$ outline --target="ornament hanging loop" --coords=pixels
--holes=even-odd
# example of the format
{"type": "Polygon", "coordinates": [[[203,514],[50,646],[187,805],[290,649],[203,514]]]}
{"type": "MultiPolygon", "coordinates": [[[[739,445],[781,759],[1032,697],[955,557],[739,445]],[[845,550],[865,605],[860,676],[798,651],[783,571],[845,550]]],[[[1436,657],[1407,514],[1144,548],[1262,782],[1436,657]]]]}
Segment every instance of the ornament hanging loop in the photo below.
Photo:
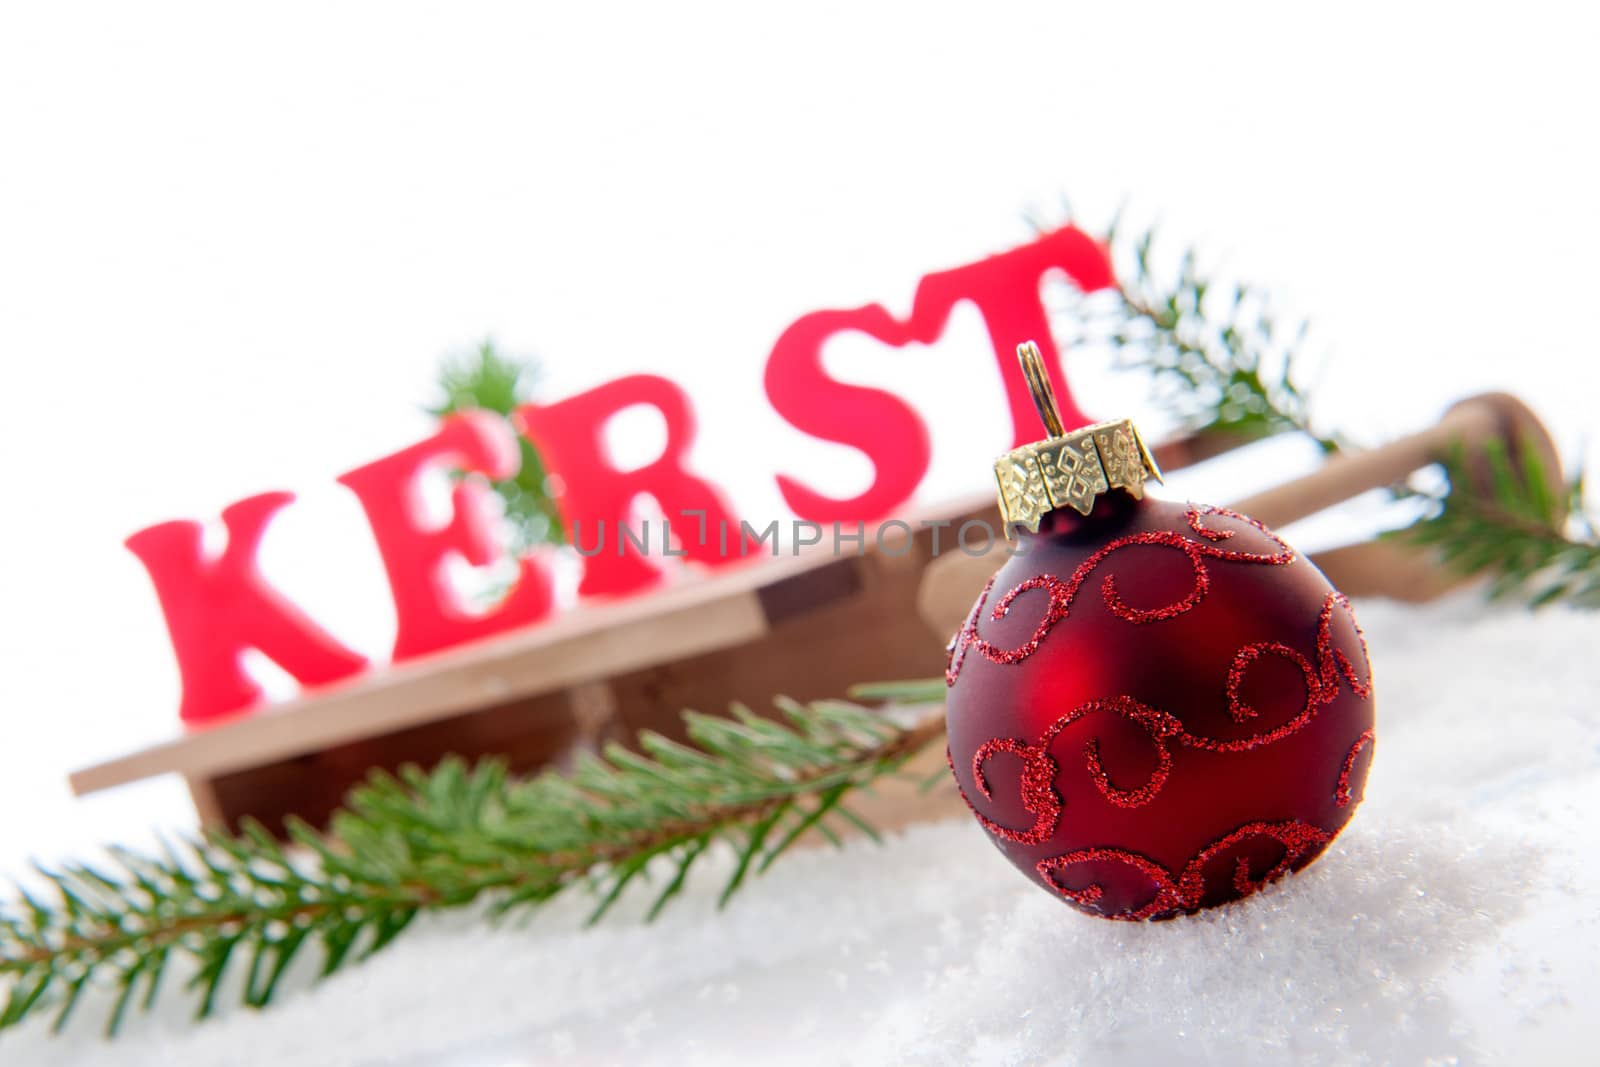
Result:
{"type": "Polygon", "coordinates": [[[1031,340],[1017,346],[1017,355],[1033,401],[1050,438],[1059,438],[1065,436],[1065,429],[1061,419],[1057,402],[1038,346],[1031,340]]]}
{"type": "Polygon", "coordinates": [[[1088,517],[1099,494],[1118,489],[1137,499],[1143,499],[1145,480],[1161,481],[1158,467],[1130,420],[1120,419],[1066,431],[1039,348],[1031,341],[1018,345],[1017,354],[1028,388],[1049,436],[1006,453],[994,462],[1000,512],[1008,527],[1021,527],[1037,534],[1041,518],[1052,511],[1066,506],[1088,517]]]}

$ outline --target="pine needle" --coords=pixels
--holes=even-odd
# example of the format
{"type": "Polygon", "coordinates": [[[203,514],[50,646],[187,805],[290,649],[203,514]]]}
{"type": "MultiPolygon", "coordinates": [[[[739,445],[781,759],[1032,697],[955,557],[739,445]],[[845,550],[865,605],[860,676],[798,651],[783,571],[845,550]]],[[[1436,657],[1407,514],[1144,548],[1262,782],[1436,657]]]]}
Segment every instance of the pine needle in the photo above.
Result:
{"type": "Polygon", "coordinates": [[[377,772],[351,793],[325,833],[291,820],[288,847],[252,823],[235,835],[217,834],[168,842],[152,853],[112,847],[102,862],[38,868],[44,890],[18,889],[0,909],[0,1030],[49,1010],[63,1027],[91,987],[112,992],[105,1028],[113,1034],[132,1010],[149,1011],[175,958],[186,958],[197,1017],[215,1011],[229,975],[242,971],[240,999],[252,1008],[271,1004],[290,965],[311,944],[321,945],[323,977],[383,950],[420,914],[482,902],[495,914],[534,907],[576,886],[598,898],[589,921],[598,921],[657,861],[673,872],[648,906],[651,919],[681,893],[694,866],[719,839],[734,847],[736,862],[719,898],[724,903],[832,812],[868,827],[840,805],[841,798],[897,772],[910,756],[943,735],[942,717],[935,713],[909,726],[895,725],[870,709],[836,701],[807,705],[785,701],[781,723],[737,708],[735,719],[685,715],[691,747],[645,734],[644,755],[620,749],[581,761],[572,773],[514,780],[494,761],[471,767],[451,757],[428,773],[411,766],[394,775],[377,772]]]}
{"type": "Polygon", "coordinates": [[[1467,454],[1459,446],[1445,464],[1448,486],[1436,493],[1410,493],[1428,502],[1426,513],[1413,524],[1385,536],[1430,548],[1462,576],[1489,576],[1488,596],[1493,600],[1520,600],[1533,609],[1559,603],[1592,610],[1600,609],[1600,540],[1594,536],[1594,522],[1583,515],[1583,480],[1581,474],[1570,484],[1564,499],[1552,498],[1547,477],[1533,447],[1521,447],[1522,463],[1515,465],[1503,440],[1490,439],[1477,459],[1489,474],[1487,492],[1472,475],[1467,454]]]}
{"type": "MultiPolygon", "coordinates": [[[[1307,329],[1304,320],[1282,320],[1261,288],[1241,283],[1224,283],[1202,269],[1193,248],[1164,257],[1154,230],[1128,233],[1114,220],[1107,237],[1120,281],[1112,291],[1078,296],[1061,323],[1068,343],[1108,343],[1122,366],[1150,374],[1157,401],[1178,424],[1196,435],[1220,434],[1251,439],[1291,432],[1307,436],[1328,454],[1348,447],[1344,436],[1315,427],[1301,373],[1307,329]]],[[[1600,609],[1600,545],[1593,520],[1585,516],[1581,475],[1570,484],[1566,500],[1552,499],[1534,449],[1522,448],[1523,463],[1514,464],[1503,442],[1496,441],[1480,459],[1490,475],[1487,479],[1466,478],[1460,454],[1447,463],[1448,485],[1441,493],[1421,493],[1404,485],[1392,488],[1395,498],[1421,498],[1428,505],[1416,523],[1384,535],[1433,549],[1460,574],[1487,577],[1490,599],[1519,599],[1534,608],[1556,603],[1600,609]]]]}
{"type": "Polygon", "coordinates": [[[1341,437],[1314,429],[1302,376],[1308,322],[1298,318],[1284,319],[1264,289],[1240,282],[1225,282],[1202,268],[1198,253],[1191,247],[1166,256],[1154,230],[1127,233],[1118,217],[1106,233],[1119,280],[1115,289],[1079,297],[1060,322],[1068,344],[1108,344],[1122,367],[1150,374],[1158,403],[1187,431],[1197,434],[1214,433],[1253,439],[1291,431],[1306,434],[1329,454],[1346,446],[1341,437]]]}
{"type": "MultiPolygon", "coordinates": [[[[439,368],[438,386],[443,399],[426,410],[439,418],[467,410],[487,410],[509,417],[521,405],[529,401],[542,372],[536,362],[505,357],[491,341],[485,340],[472,353],[445,360],[439,368]]],[[[512,553],[519,555],[544,543],[559,544],[566,542],[562,520],[549,488],[547,471],[537,450],[523,435],[517,435],[522,462],[516,475],[491,485],[504,504],[505,515],[512,529],[512,553]]]]}

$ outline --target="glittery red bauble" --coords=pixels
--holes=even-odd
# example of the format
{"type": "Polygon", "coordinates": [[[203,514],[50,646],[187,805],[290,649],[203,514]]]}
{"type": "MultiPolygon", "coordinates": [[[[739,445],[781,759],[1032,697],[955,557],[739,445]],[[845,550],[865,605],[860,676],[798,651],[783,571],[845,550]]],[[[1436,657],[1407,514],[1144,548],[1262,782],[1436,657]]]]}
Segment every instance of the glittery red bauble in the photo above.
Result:
{"type": "Polygon", "coordinates": [[[1234,900],[1313,860],[1348,820],[1362,793],[1373,747],[1373,703],[1366,649],[1348,602],[1309,561],[1255,521],[1223,509],[1181,505],[1113,493],[1100,498],[1088,519],[1058,511],[1046,516],[1038,534],[1019,533],[1019,552],[996,573],[951,645],[947,713],[952,771],[973,811],[1007,859],[1036,881],[1087,913],[1115,919],[1161,918],[1234,900]]]}

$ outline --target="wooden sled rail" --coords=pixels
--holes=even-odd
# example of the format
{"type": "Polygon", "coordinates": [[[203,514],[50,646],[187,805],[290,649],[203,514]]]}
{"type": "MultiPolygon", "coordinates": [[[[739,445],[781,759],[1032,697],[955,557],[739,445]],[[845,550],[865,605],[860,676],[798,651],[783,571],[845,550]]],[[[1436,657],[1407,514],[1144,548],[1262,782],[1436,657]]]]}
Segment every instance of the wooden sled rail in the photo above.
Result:
{"type": "MultiPolygon", "coordinates": [[[[837,696],[863,680],[935,676],[943,670],[943,646],[998,563],[996,554],[976,558],[950,550],[950,530],[935,555],[927,529],[919,529],[906,552],[867,551],[840,556],[822,550],[759,560],[712,575],[691,575],[652,594],[612,603],[586,604],[550,622],[303,693],[299,698],[83,768],[69,777],[79,795],[170,772],[185,777],[203,822],[234,827],[247,814],[278,831],[289,813],[319,822],[370,769],[432,763],[447,753],[504,758],[514,772],[532,772],[613,740],[631,744],[640,728],[681,736],[682,709],[721,710],[736,700],[763,711],[776,693],[803,700],[837,696]]],[[[1560,478],[1554,450],[1532,413],[1510,396],[1491,394],[1457,404],[1437,425],[1369,452],[1334,457],[1317,471],[1234,505],[1272,525],[1281,525],[1400,479],[1440,458],[1456,440],[1471,444],[1493,436],[1540,449],[1547,471],[1560,478]]],[[[1423,599],[1453,584],[1449,575],[1398,544],[1373,541],[1313,557],[1346,592],[1423,599]]],[[[1247,443],[1245,439],[1211,435],[1170,441],[1153,450],[1166,469],[1187,467],[1247,443]]],[[[906,518],[960,523],[972,517],[999,524],[991,493],[906,518]]]]}
{"type": "MultiPolygon", "coordinates": [[[[1452,448],[1463,446],[1469,458],[1491,439],[1501,439],[1516,458],[1523,449],[1533,449],[1556,500],[1564,494],[1559,456],[1548,432],[1528,406],[1507,393],[1488,393],[1468,398],[1450,407],[1433,426],[1370,450],[1337,454],[1312,473],[1228,505],[1276,529],[1318,513],[1372,490],[1399,484],[1419,470],[1447,458],[1452,448]]],[[[1461,584],[1463,579],[1425,551],[1393,541],[1373,540],[1314,554],[1312,558],[1338,588],[1352,596],[1381,596],[1412,602],[1428,601],[1461,584]]],[[[932,563],[919,596],[919,611],[934,630],[950,634],[958,627],[993,568],[990,561],[950,555],[932,563]]],[[[1175,440],[1153,450],[1158,462],[1169,470],[1214,457],[1248,443],[1249,439],[1221,434],[1175,440]]],[[[1486,480],[1488,472],[1474,472],[1486,480]]]]}

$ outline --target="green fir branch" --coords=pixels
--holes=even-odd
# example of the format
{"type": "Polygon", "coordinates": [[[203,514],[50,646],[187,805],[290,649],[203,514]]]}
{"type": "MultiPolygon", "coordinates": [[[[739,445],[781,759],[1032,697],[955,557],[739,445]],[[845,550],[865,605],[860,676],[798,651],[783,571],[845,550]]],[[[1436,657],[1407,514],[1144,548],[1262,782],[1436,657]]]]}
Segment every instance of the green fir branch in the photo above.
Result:
{"type": "MultiPolygon", "coordinates": [[[[446,359],[439,368],[438,387],[443,399],[427,410],[438,418],[466,410],[486,410],[510,417],[518,406],[529,401],[542,372],[536,363],[529,360],[516,360],[501,354],[491,340],[485,340],[470,354],[446,359]]],[[[513,529],[512,548],[517,556],[541,544],[564,544],[565,528],[548,486],[548,474],[540,454],[525,437],[518,435],[521,464],[516,476],[493,483],[493,487],[504,503],[505,514],[513,529]]]]}
{"type": "Polygon", "coordinates": [[[38,867],[45,891],[18,888],[15,901],[0,907],[0,1030],[49,1011],[59,1029],[92,987],[113,991],[106,1029],[114,1034],[131,1008],[150,1009],[170,971],[183,968],[199,1017],[213,1012],[226,982],[240,981],[242,1002],[257,1008],[271,1002],[290,965],[313,944],[321,946],[320,972],[324,977],[384,948],[419,914],[484,902],[497,914],[537,906],[577,885],[594,893],[593,923],[615,906],[626,888],[669,870],[648,908],[651,919],[679,894],[693,865],[718,841],[732,846],[737,860],[720,896],[723,903],[812,829],[837,842],[834,822],[869,829],[845,804],[851,795],[898,771],[906,759],[944,734],[942,717],[933,715],[907,726],[852,703],[779,701],[780,721],[737,707],[730,719],[685,712],[690,746],[647,731],[638,737],[642,753],[611,745],[602,758],[585,754],[568,775],[551,772],[518,781],[492,760],[472,769],[452,757],[430,772],[407,767],[396,777],[378,772],[352,793],[325,833],[294,821],[287,846],[251,822],[237,835],[217,833],[146,852],[112,848],[102,862],[38,867]]]}
{"type": "MultiPolygon", "coordinates": [[[[1195,250],[1184,250],[1174,264],[1160,262],[1154,230],[1128,233],[1114,220],[1107,238],[1120,281],[1105,301],[1096,294],[1080,297],[1066,326],[1078,332],[1068,340],[1109,342],[1122,367],[1147,371],[1156,385],[1156,400],[1178,423],[1193,433],[1229,433],[1252,439],[1291,431],[1307,435],[1327,454],[1349,447],[1341,434],[1322,432],[1312,424],[1308,394],[1299,377],[1307,324],[1280,321],[1262,289],[1243,283],[1220,283],[1200,268],[1195,250]]],[[[1492,442],[1483,460],[1491,473],[1488,479],[1468,477],[1461,454],[1445,464],[1447,479],[1443,489],[1427,494],[1403,485],[1392,488],[1396,498],[1420,497],[1427,505],[1416,523],[1384,535],[1431,548],[1463,575],[1489,577],[1491,598],[1520,598],[1535,607],[1557,602],[1600,609],[1600,547],[1593,522],[1584,518],[1582,478],[1575,480],[1561,498],[1551,497],[1534,448],[1520,448],[1521,466],[1514,465],[1503,442],[1492,442]]]]}
{"type": "Polygon", "coordinates": [[[1596,538],[1594,521],[1585,515],[1583,480],[1581,473],[1559,494],[1551,493],[1550,481],[1534,447],[1519,448],[1520,462],[1501,439],[1485,441],[1480,454],[1471,458],[1459,445],[1444,465],[1447,483],[1434,493],[1412,492],[1428,503],[1424,515],[1412,524],[1384,536],[1429,548],[1462,576],[1489,577],[1488,595],[1495,600],[1518,599],[1535,608],[1558,602],[1589,609],[1600,609],[1600,539],[1596,538]]]}
{"type": "Polygon", "coordinates": [[[1112,345],[1120,366],[1150,373],[1159,403],[1185,429],[1196,434],[1219,433],[1254,439],[1291,431],[1305,434],[1330,454],[1346,443],[1314,427],[1300,374],[1308,325],[1306,319],[1283,320],[1264,289],[1241,282],[1224,282],[1201,267],[1195,249],[1184,249],[1174,263],[1164,263],[1157,254],[1157,231],[1125,232],[1120,218],[1113,220],[1106,238],[1116,269],[1117,285],[1106,300],[1093,293],[1077,302],[1067,326],[1078,333],[1071,341],[1098,341],[1112,345]]]}
{"type": "MultiPolygon", "coordinates": [[[[516,780],[491,761],[472,769],[452,758],[432,770],[375,775],[352,792],[325,832],[294,821],[287,845],[252,823],[240,832],[169,843],[153,853],[114,848],[100,861],[38,868],[40,888],[21,887],[0,909],[0,1030],[48,1013],[62,1027],[90,989],[110,990],[107,1030],[114,1033],[132,1009],[148,1010],[182,971],[199,1016],[208,1015],[234,985],[247,1006],[269,1004],[293,964],[315,944],[324,976],[385,948],[421,913],[480,904],[496,914],[534,907],[578,886],[594,895],[590,921],[600,920],[633,886],[650,882],[652,918],[682,892],[692,868],[718,842],[732,847],[735,861],[721,892],[723,903],[810,833],[835,842],[845,828],[873,831],[847,804],[853,794],[901,770],[905,760],[944,734],[938,715],[905,726],[852,703],[779,701],[780,721],[735,706],[732,719],[685,713],[688,746],[647,731],[637,752],[614,745],[577,761],[571,772],[516,780]]],[[[1151,373],[1162,405],[1189,430],[1261,437],[1289,431],[1307,434],[1329,453],[1343,441],[1314,427],[1299,372],[1305,324],[1281,322],[1259,289],[1214,280],[1186,251],[1170,272],[1158,268],[1151,232],[1126,236],[1114,225],[1109,238],[1123,279],[1115,291],[1082,298],[1071,324],[1114,345],[1122,365],[1151,373]]],[[[1476,467],[1458,453],[1446,466],[1449,479],[1414,525],[1391,534],[1439,552],[1463,573],[1492,575],[1491,594],[1600,608],[1600,542],[1583,514],[1581,478],[1563,498],[1551,494],[1529,448],[1518,465],[1503,446],[1493,446],[1476,467]]],[[[437,415],[478,407],[509,415],[525,399],[534,370],[483,344],[472,356],[445,364],[437,415]]],[[[524,441],[522,473],[497,485],[523,548],[564,537],[538,454],[524,441]]],[[[861,686],[855,695],[911,703],[942,699],[941,680],[861,686]]]]}

